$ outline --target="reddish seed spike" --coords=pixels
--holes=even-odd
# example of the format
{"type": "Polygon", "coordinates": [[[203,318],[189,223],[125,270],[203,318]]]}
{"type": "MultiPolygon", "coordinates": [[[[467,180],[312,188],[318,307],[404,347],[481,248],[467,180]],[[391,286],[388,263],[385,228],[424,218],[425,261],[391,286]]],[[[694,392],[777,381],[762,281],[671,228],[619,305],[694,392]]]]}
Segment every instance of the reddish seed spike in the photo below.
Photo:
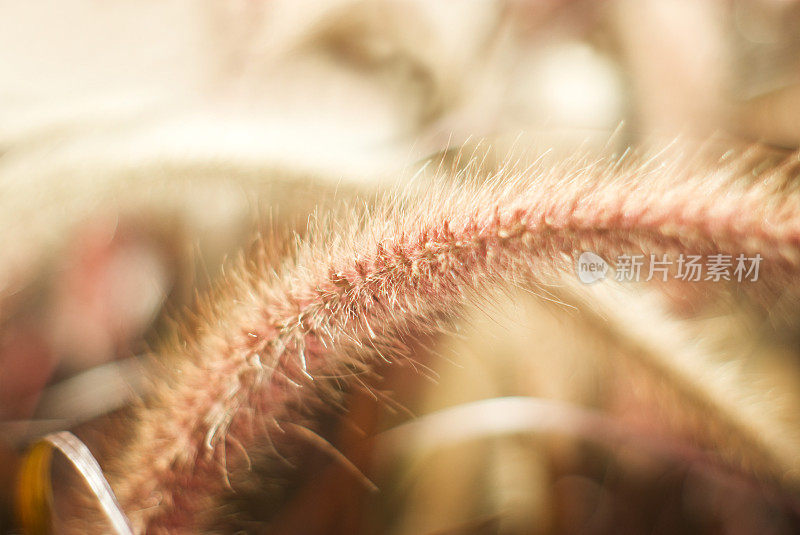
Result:
{"type": "Polygon", "coordinates": [[[391,340],[403,331],[423,340],[438,332],[438,319],[459,313],[464,287],[474,287],[494,278],[546,282],[551,271],[573,268],[556,253],[572,254],[587,248],[609,258],[635,245],[646,253],[679,247],[699,253],[725,250],[760,253],[773,264],[774,285],[792,280],[778,275],[797,272],[800,243],[800,209],[796,195],[777,199],[767,192],[730,187],[727,180],[721,182],[722,195],[700,199],[693,198],[697,184],[710,178],[699,173],[693,181],[674,184],[665,176],[649,176],[647,191],[632,182],[611,180],[599,166],[555,196],[551,192],[560,185],[557,177],[523,178],[510,196],[500,186],[483,190],[454,187],[433,192],[403,212],[388,213],[397,223],[382,228],[403,229],[389,234],[358,230],[349,237],[348,247],[329,252],[321,244],[305,249],[295,261],[303,270],[287,269],[279,278],[246,272],[252,266],[230,271],[223,296],[203,313],[204,333],[191,356],[180,347],[161,349],[182,357],[179,374],[164,379],[134,421],[139,431],[132,443],[124,445],[108,474],[123,507],[139,527],[153,533],[202,530],[201,512],[212,506],[224,490],[218,446],[209,460],[203,449],[209,428],[206,417],[222,398],[231,416],[218,445],[234,439],[238,447],[227,448],[228,466],[240,465],[240,453],[272,439],[267,426],[251,424],[253,419],[263,422],[296,419],[298,410],[313,411],[323,395],[336,395],[311,376],[340,374],[346,365],[368,366],[381,358],[402,357],[374,349],[376,336],[391,340]],[[260,382],[241,371],[251,365],[245,355],[252,347],[249,332],[258,332],[265,344],[261,360],[276,371],[260,382]],[[325,345],[307,328],[306,318],[330,334],[325,345]],[[398,252],[402,262],[377,262],[386,249],[398,252]],[[255,291],[259,310],[236,304],[255,291]],[[186,411],[189,398],[198,414],[196,419],[177,418],[186,411]],[[408,311],[384,305],[396,300],[415,305],[408,311]],[[328,282],[339,289],[326,294],[312,291],[328,282]],[[232,377],[238,382],[234,396],[225,398],[232,377]],[[176,438],[186,434],[195,438],[187,445],[176,438]],[[781,219],[763,224],[770,211],[781,219]],[[152,506],[155,495],[162,497],[160,505],[152,506]],[[374,256],[349,251],[373,251],[374,256]],[[262,280],[255,289],[250,281],[262,280]],[[581,217],[572,217],[581,206],[581,217]],[[687,237],[676,243],[674,236],[687,237]]]}

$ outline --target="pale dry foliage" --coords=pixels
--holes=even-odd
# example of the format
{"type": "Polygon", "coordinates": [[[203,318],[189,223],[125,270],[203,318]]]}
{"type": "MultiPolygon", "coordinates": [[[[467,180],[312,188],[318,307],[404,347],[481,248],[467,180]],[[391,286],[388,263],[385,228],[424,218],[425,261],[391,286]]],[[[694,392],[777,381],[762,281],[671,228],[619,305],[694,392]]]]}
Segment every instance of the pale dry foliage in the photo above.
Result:
{"type": "MultiPolygon", "coordinates": [[[[91,5],[75,0],[71,9],[51,5],[40,30],[4,19],[0,42],[22,43],[29,61],[10,54],[5,69],[0,182],[0,457],[17,460],[28,442],[51,430],[70,428],[89,446],[137,533],[794,533],[800,525],[800,294],[800,195],[797,154],[749,142],[754,136],[795,149],[793,80],[768,69],[742,81],[737,60],[765,47],[787,66],[795,56],[787,23],[798,18],[794,2],[771,5],[756,18],[744,1],[725,7],[712,2],[463,2],[211,2],[115,3],[88,25],[91,5]],[[578,282],[576,258],[590,250],[611,262],[620,254],[743,254],[763,257],[758,281],[578,282]],[[36,32],[51,32],[53,43],[37,48],[36,32]],[[781,107],[787,117],[769,121],[763,112],[781,107]],[[170,34],[138,47],[138,35],[170,34]],[[695,28],[692,41],[674,29],[695,28]]],[[[56,532],[101,534],[109,528],[91,493],[73,471],[53,463],[56,532]]],[[[39,20],[34,7],[10,8],[24,21],[39,20]]]]}

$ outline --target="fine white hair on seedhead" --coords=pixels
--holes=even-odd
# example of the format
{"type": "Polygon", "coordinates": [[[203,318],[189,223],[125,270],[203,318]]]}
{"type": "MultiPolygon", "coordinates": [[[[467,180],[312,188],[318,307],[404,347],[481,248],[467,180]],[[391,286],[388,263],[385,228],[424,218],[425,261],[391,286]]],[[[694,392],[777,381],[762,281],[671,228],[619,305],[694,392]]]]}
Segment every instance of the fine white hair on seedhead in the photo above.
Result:
{"type": "Polygon", "coordinates": [[[419,179],[406,191],[396,191],[339,219],[318,219],[308,237],[297,241],[294,252],[277,262],[267,242],[229,268],[217,286],[158,348],[151,390],[133,414],[133,438],[119,447],[109,465],[109,479],[123,507],[138,528],[146,531],[200,530],[211,521],[200,513],[216,506],[230,483],[228,475],[250,465],[249,453],[273,443],[276,460],[281,449],[308,438],[323,407],[339,404],[346,387],[360,384],[368,389],[375,367],[401,361],[424,361],[424,348],[438,336],[448,333],[466,305],[479,305],[486,291],[510,284],[582,309],[601,329],[627,340],[630,356],[662,376],[693,415],[704,412],[720,426],[701,441],[703,447],[725,449],[725,462],[748,474],[781,481],[796,458],[787,460],[781,440],[764,435],[733,389],[716,388],[703,370],[703,356],[667,317],[652,313],[637,321],[635,299],[588,289],[572,292],[564,282],[582,250],[608,258],[624,253],[759,253],[764,259],[761,281],[741,290],[757,300],[780,294],[796,296],[800,253],[800,196],[788,169],[753,177],[741,161],[730,157],[711,166],[697,163],[701,160],[660,154],[646,159],[626,155],[621,158],[578,157],[553,163],[538,159],[534,165],[501,165],[496,173],[482,171],[480,158],[448,172],[440,169],[429,183],[419,179]]]}

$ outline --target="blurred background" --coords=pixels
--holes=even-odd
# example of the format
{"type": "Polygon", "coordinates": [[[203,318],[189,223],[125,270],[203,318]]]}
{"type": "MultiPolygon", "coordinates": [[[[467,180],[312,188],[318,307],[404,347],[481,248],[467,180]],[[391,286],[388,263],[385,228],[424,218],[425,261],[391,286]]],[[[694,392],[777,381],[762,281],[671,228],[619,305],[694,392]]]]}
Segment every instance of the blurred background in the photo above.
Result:
{"type": "MultiPolygon", "coordinates": [[[[501,157],[516,146],[565,154],[589,149],[621,154],[627,147],[672,142],[754,153],[753,174],[794,152],[800,143],[800,2],[789,0],[460,0],[455,2],[316,0],[36,0],[28,2],[0,1],[0,530],[11,530],[10,492],[19,456],[30,439],[58,429],[74,429],[124,405],[142,386],[139,359],[165,330],[165,317],[182,309],[215,278],[224,259],[247,246],[257,231],[279,237],[303,231],[313,210],[334,212],[466,146],[501,157]]],[[[411,491],[406,488],[380,522],[397,533],[548,533],[663,532],[792,533],[797,519],[776,513],[771,504],[742,509],[753,497],[745,492],[728,504],[710,491],[685,499],[684,480],[630,468],[642,459],[579,467],[562,444],[555,468],[547,444],[534,446],[517,438],[435,460],[411,491]],[[482,502],[436,485],[442,479],[432,467],[449,463],[473,486],[492,484],[501,489],[482,502]],[[627,505],[656,479],[676,493],[668,515],[656,490],[650,504],[627,505]],[[686,526],[661,519],[689,516],[686,526]],[[520,471],[529,474],[519,492],[520,471]],[[461,510],[482,511],[475,519],[461,510]]],[[[494,344],[447,349],[482,363],[465,371],[438,371],[448,401],[421,395],[404,401],[419,413],[483,396],[538,393],[549,388],[566,399],[596,400],[599,378],[575,379],[575,366],[548,364],[530,371],[530,326],[550,316],[532,306],[513,333],[470,321],[471,335],[494,344]],[[510,369],[540,377],[532,384],[508,386],[510,369]],[[489,380],[480,355],[492,354],[497,381],[489,380]]],[[[799,382],[795,316],[783,311],[782,319],[746,332],[759,340],[760,370],[779,383],[795,409],[799,382]]],[[[587,355],[601,350],[556,345],[548,354],[587,355]]],[[[541,333],[569,340],[575,331],[561,323],[541,333]]],[[[720,332],[733,333],[739,324],[726,320],[720,332]]]]}

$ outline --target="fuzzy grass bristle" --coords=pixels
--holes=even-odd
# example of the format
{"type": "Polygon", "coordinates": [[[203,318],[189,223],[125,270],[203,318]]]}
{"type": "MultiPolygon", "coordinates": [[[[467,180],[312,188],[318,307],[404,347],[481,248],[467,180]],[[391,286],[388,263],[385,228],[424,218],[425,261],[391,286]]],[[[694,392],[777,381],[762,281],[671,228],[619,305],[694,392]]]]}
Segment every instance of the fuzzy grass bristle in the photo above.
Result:
{"type": "MultiPolygon", "coordinates": [[[[260,462],[280,473],[287,453],[317,433],[320,413],[336,409],[347,390],[359,385],[369,391],[375,369],[388,363],[426,363],[426,348],[450,331],[467,306],[479,305],[493,287],[523,287],[557,307],[570,304],[598,318],[626,301],[584,289],[580,297],[571,296],[563,282],[581,251],[592,251],[607,259],[623,253],[761,254],[764,259],[761,280],[745,289],[756,296],[797,295],[797,272],[800,267],[800,194],[787,170],[752,177],[735,157],[704,168],[694,161],[658,155],[650,159],[586,159],[550,164],[540,161],[527,168],[507,166],[485,179],[478,179],[475,165],[400,192],[393,192],[374,207],[353,211],[353,216],[326,220],[320,215],[306,238],[298,241],[294,252],[278,262],[262,249],[227,267],[210,299],[200,299],[195,310],[155,352],[149,391],[131,412],[131,436],[103,464],[123,509],[142,533],[200,532],[213,524],[213,512],[251,466],[257,450],[260,462]]],[[[627,353],[635,362],[655,358],[663,379],[693,414],[706,413],[721,426],[703,447],[732,447],[726,462],[755,477],[766,474],[784,484],[789,467],[783,455],[771,456],[771,443],[740,418],[728,417],[738,410],[707,391],[706,379],[670,361],[676,345],[658,351],[641,344],[627,353]]],[[[645,332],[627,335],[630,340],[657,340],[645,332]]]]}

